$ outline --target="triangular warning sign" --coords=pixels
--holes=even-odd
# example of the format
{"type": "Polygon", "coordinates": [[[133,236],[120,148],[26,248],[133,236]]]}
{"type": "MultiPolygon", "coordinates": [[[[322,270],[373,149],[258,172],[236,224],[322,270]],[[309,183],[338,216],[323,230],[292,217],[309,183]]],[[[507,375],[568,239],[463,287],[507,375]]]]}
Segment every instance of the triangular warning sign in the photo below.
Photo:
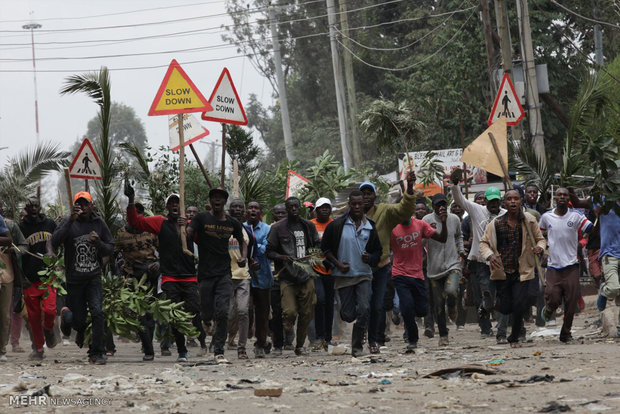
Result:
{"type": "Polygon", "coordinates": [[[302,190],[308,182],[308,179],[307,179],[294,171],[288,170],[287,182],[286,197],[287,198],[300,195],[302,190]]]}
{"type": "Polygon", "coordinates": [[[495,152],[489,136],[489,132],[493,134],[500,153],[503,159],[504,165],[508,166],[507,135],[507,122],[505,117],[501,117],[479,136],[468,146],[464,149],[461,161],[497,175],[503,178],[504,174],[498,158],[495,152]]]}
{"type": "Polygon", "coordinates": [[[89,140],[85,138],[77,153],[77,154],[70,166],[69,171],[70,177],[84,179],[95,179],[102,180],[101,173],[100,162],[89,140]]]}
{"type": "Polygon", "coordinates": [[[208,101],[214,109],[203,112],[201,117],[203,120],[240,125],[247,125],[248,121],[237,92],[229,73],[228,69],[225,67],[208,101]]]}
{"type": "Polygon", "coordinates": [[[178,63],[174,58],[169,67],[148,113],[149,116],[158,115],[166,115],[191,112],[199,112],[212,110],[211,106],[178,63]]]}
{"type": "Polygon", "coordinates": [[[489,126],[502,117],[505,117],[507,121],[507,125],[517,125],[524,116],[524,111],[518,98],[513,84],[508,74],[505,73],[502,80],[498,93],[495,99],[492,111],[488,121],[489,126]]]}
{"type": "MultiPolygon", "coordinates": [[[[184,140],[184,146],[187,146],[195,142],[204,137],[209,135],[209,131],[205,127],[201,125],[198,119],[193,114],[183,114],[184,140]]],[[[169,115],[168,119],[169,129],[170,147],[172,151],[177,151],[180,149],[179,140],[179,124],[178,120],[180,115],[169,115]]]]}

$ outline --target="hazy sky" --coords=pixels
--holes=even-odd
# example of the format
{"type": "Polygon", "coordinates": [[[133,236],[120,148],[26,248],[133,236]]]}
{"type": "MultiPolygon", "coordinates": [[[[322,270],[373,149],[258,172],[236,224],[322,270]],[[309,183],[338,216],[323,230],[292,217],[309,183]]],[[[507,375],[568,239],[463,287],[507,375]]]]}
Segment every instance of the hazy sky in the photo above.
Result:
{"type": "MultiPolygon", "coordinates": [[[[255,71],[249,60],[220,38],[224,30],[221,26],[232,23],[225,11],[225,0],[165,0],[99,0],[95,1],[55,0],[0,0],[0,147],[9,147],[0,151],[0,165],[10,156],[35,144],[34,86],[30,30],[22,30],[22,25],[34,22],[42,25],[34,34],[37,74],[40,137],[42,141],[60,142],[67,149],[87,131],[87,122],[96,115],[98,107],[84,94],[60,96],[59,92],[67,76],[88,72],[107,66],[111,72],[112,100],[131,106],[143,122],[150,145],[154,148],[168,144],[167,116],[146,116],[172,58],[176,59],[204,96],[208,99],[223,68],[227,67],[244,103],[252,92],[264,102],[271,102],[271,85],[255,71]]],[[[221,138],[220,124],[203,121],[203,125],[212,132],[206,142],[221,138]]],[[[202,157],[206,156],[209,145],[194,145],[202,157]]]]}

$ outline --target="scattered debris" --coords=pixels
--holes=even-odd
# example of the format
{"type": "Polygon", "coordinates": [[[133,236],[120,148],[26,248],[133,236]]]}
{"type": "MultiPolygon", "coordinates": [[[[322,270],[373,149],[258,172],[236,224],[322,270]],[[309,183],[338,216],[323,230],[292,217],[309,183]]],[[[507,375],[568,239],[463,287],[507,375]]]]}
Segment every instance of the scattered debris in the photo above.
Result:
{"type": "Polygon", "coordinates": [[[571,407],[567,405],[563,405],[555,401],[553,401],[548,403],[545,407],[542,408],[537,412],[546,413],[566,412],[571,411],[571,407]]]}
{"type": "Polygon", "coordinates": [[[461,376],[469,376],[475,372],[480,373],[487,375],[493,375],[497,373],[497,371],[493,369],[485,368],[484,366],[476,365],[465,365],[457,367],[446,368],[435,371],[422,377],[424,378],[441,377],[441,376],[452,372],[461,371],[461,376]]]}
{"type": "Polygon", "coordinates": [[[282,395],[283,389],[281,388],[258,388],[254,389],[254,396],[265,397],[279,397],[282,395]]]}

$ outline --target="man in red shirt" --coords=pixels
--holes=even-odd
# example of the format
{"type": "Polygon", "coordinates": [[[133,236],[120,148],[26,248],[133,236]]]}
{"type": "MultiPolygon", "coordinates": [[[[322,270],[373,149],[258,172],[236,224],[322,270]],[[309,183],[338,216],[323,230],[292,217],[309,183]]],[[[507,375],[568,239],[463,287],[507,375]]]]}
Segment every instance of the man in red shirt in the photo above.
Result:
{"type": "Polygon", "coordinates": [[[414,318],[425,316],[429,311],[427,290],[422,267],[423,262],[422,245],[422,240],[430,238],[445,244],[447,238],[447,228],[446,224],[447,214],[447,208],[443,205],[439,210],[439,217],[442,225],[441,232],[437,232],[430,224],[416,218],[411,218],[395,227],[392,231],[391,240],[391,247],[393,254],[392,279],[400,301],[400,308],[408,334],[408,341],[407,352],[414,352],[419,338],[418,328],[414,318]]]}

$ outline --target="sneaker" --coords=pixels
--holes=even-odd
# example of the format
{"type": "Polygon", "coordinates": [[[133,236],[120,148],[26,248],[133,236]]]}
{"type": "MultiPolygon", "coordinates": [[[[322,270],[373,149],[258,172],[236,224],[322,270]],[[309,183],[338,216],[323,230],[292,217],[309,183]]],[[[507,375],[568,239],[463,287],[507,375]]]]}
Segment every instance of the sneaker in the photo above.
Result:
{"type": "Polygon", "coordinates": [[[481,332],[481,338],[490,338],[494,336],[493,330],[489,330],[488,332],[481,332]]]}
{"type": "Polygon", "coordinates": [[[241,348],[237,350],[238,359],[242,360],[246,360],[249,359],[249,358],[245,349],[243,348],[241,348]]]}
{"type": "Polygon", "coordinates": [[[424,335],[428,338],[433,338],[434,336],[434,332],[433,330],[429,328],[425,328],[424,333],[424,335]]]}
{"type": "Polygon", "coordinates": [[[26,351],[21,346],[17,345],[16,346],[12,346],[12,352],[17,353],[23,353],[26,351]]]}
{"type": "Polygon", "coordinates": [[[186,353],[179,353],[177,358],[176,362],[180,362],[180,363],[184,362],[188,362],[188,354],[186,353]]]}
{"type": "Polygon", "coordinates": [[[325,350],[325,341],[323,340],[319,340],[311,347],[311,351],[316,352],[325,350]]]}
{"type": "Polygon", "coordinates": [[[399,310],[400,309],[394,308],[392,311],[391,319],[394,325],[400,325],[400,324],[402,321],[401,314],[399,310]]]}
{"type": "Polygon", "coordinates": [[[571,336],[573,335],[568,335],[570,336],[564,337],[560,336],[559,340],[563,343],[568,344],[572,344],[576,343],[576,340],[571,336]]]}
{"type": "Polygon", "coordinates": [[[507,344],[508,342],[507,338],[504,336],[498,336],[496,339],[497,344],[507,344]]]}
{"type": "Polygon", "coordinates": [[[254,350],[255,358],[260,359],[266,358],[265,357],[265,349],[262,347],[255,347],[254,350]]]}
{"type": "Polygon", "coordinates": [[[44,359],[45,357],[44,352],[43,350],[39,351],[34,350],[29,354],[28,359],[31,360],[35,360],[33,361],[39,360],[39,361],[44,359]]]}
{"type": "Polygon", "coordinates": [[[97,355],[93,355],[89,356],[89,362],[90,364],[99,365],[105,365],[107,362],[106,358],[103,355],[99,354],[95,354],[97,355]]]}
{"type": "Polygon", "coordinates": [[[269,354],[271,352],[272,348],[272,344],[271,342],[267,342],[267,343],[263,349],[265,354],[269,354]]]}
{"type": "Polygon", "coordinates": [[[361,348],[352,348],[352,349],[351,355],[356,358],[362,356],[363,354],[363,349],[361,348]]]}
{"type": "Polygon", "coordinates": [[[0,362],[7,362],[8,360],[7,356],[5,355],[7,354],[1,354],[0,357],[0,362]]]}
{"type": "Polygon", "coordinates": [[[115,349],[110,349],[112,350],[106,350],[105,355],[108,356],[114,356],[116,351],[115,349]]]}
{"type": "Polygon", "coordinates": [[[228,364],[229,362],[224,356],[223,354],[218,354],[214,356],[214,359],[215,363],[220,364],[228,364]]]}
{"type": "Polygon", "coordinates": [[[601,312],[605,310],[606,308],[608,298],[602,295],[603,294],[599,292],[598,297],[596,302],[597,308],[601,312]]]}
{"type": "Polygon", "coordinates": [[[369,350],[371,354],[380,354],[380,348],[378,344],[374,343],[369,343],[369,350]]]}
{"type": "Polygon", "coordinates": [[[550,320],[552,316],[552,312],[549,310],[548,310],[546,306],[544,306],[541,311],[541,317],[545,323],[549,321],[550,320]]]}
{"type": "Polygon", "coordinates": [[[162,349],[161,350],[161,356],[171,356],[172,354],[170,350],[166,348],[162,349]]]}
{"type": "Polygon", "coordinates": [[[283,352],[282,348],[276,347],[275,346],[271,352],[274,356],[281,356],[283,352]]]}
{"type": "Polygon", "coordinates": [[[145,354],[142,359],[144,360],[142,361],[153,361],[154,359],[154,355],[150,354],[145,354]]]}
{"type": "Polygon", "coordinates": [[[298,347],[294,349],[294,352],[296,356],[307,356],[308,354],[304,347],[298,347]]]}
{"type": "Polygon", "coordinates": [[[53,327],[52,330],[43,329],[45,340],[45,342],[48,348],[54,348],[57,344],[59,340],[59,338],[55,333],[53,327]]]}
{"type": "Polygon", "coordinates": [[[465,330],[465,329],[464,325],[457,325],[457,331],[461,331],[465,330]]]}
{"type": "Polygon", "coordinates": [[[60,329],[62,333],[65,337],[69,337],[71,333],[72,328],[70,323],[66,321],[67,316],[66,312],[70,312],[70,310],[68,307],[64,307],[61,309],[60,316],[60,329]]]}
{"type": "Polygon", "coordinates": [[[438,342],[438,346],[442,347],[444,346],[448,346],[449,344],[449,338],[446,336],[442,337],[440,337],[438,342]]]}

